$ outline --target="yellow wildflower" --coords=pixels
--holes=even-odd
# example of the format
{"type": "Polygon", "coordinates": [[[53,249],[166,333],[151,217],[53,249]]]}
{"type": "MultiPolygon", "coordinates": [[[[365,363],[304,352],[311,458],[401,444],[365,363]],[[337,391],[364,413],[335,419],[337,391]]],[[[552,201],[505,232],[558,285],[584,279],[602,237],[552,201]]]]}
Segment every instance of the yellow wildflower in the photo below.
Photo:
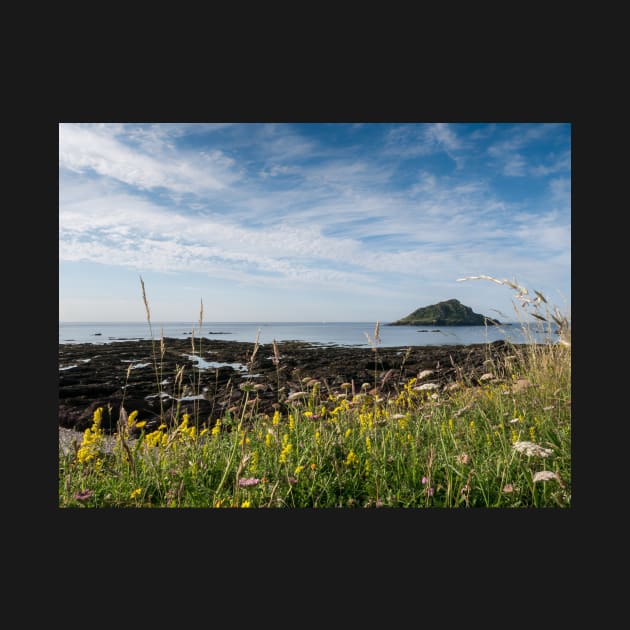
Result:
{"type": "Polygon", "coordinates": [[[295,468],[294,473],[294,474],[298,475],[304,468],[304,466],[303,465],[299,465],[295,468]]]}
{"type": "Polygon", "coordinates": [[[136,498],[141,492],[142,491],[141,488],[136,488],[131,492],[130,497],[132,499],[136,498]]]}
{"type": "Polygon", "coordinates": [[[252,473],[256,472],[258,468],[259,456],[259,454],[257,450],[252,453],[251,460],[248,467],[248,470],[252,473]]]}
{"type": "Polygon", "coordinates": [[[290,454],[293,448],[292,444],[290,443],[286,443],[281,452],[279,458],[279,462],[282,463],[286,463],[288,455],[290,454]]]}
{"type": "Polygon", "coordinates": [[[104,438],[103,430],[100,425],[102,417],[103,408],[99,407],[94,411],[93,418],[93,422],[92,427],[88,427],[84,432],[82,443],[77,453],[77,458],[80,463],[86,463],[96,459],[101,449],[104,438]]]}
{"type": "Polygon", "coordinates": [[[147,423],[147,421],[145,420],[143,421],[139,421],[141,422],[136,423],[136,427],[139,428],[143,428],[147,423]]]}
{"type": "Polygon", "coordinates": [[[128,427],[131,427],[134,423],[138,414],[138,410],[134,410],[128,417],[128,427]]]}
{"type": "Polygon", "coordinates": [[[251,502],[248,500],[244,500],[246,501],[243,501],[240,507],[243,508],[250,508],[251,506],[251,502]]]}
{"type": "Polygon", "coordinates": [[[163,435],[161,431],[157,430],[150,433],[145,436],[145,440],[144,442],[148,448],[152,448],[157,446],[161,444],[163,435]]]}
{"type": "Polygon", "coordinates": [[[350,466],[358,462],[358,458],[356,454],[351,449],[345,461],[345,465],[350,466]]]}

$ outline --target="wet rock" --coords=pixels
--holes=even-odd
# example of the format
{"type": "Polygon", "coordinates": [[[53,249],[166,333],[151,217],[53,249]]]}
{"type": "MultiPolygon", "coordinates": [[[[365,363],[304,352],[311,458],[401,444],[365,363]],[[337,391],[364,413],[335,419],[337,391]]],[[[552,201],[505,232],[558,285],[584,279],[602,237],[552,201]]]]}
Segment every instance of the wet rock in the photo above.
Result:
{"type": "Polygon", "coordinates": [[[368,348],[313,344],[297,341],[277,342],[281,359],[277,367],[273,362],[274,352],[271,344],[261,344],[252,363],[248,365],[255,343],[220,340],[196,340],[195,351],[205,362],[236,365],[198,368],[189,356],[193,353],[190,340],[165,338],[162,356],[159,341],[141,340],[125,340],[104,344],[59,344],[59,367],[77,365],[73,369],[59,370],[59,426],[81,431],[91,425],[94,408],[104,407],[103,429],[114,432],[122,404],[128,414],[137,409],[139,419],[150,421],[163,415],[167,421],[188,412],[192,423],[212,423],[227,410],[248,401],[256,401],[247,408],[259,413],[273,414],[275,409],[285,410],[288,396],[293,392],[316,387],[324,399],[330,393],[352,395],[353,391],[358,394],[363,383],[369,383],[383,397],[399,392],[402,383],[430,369],[432,382],[442,387],[463,378],[478,378],[486,371],[484,363],[489,357],[498,361],[509,348],[504,341],[466,346],[422,346],[402,347],[368,348]],[[247,382],[253,387],[241,389],[247,382]]]}

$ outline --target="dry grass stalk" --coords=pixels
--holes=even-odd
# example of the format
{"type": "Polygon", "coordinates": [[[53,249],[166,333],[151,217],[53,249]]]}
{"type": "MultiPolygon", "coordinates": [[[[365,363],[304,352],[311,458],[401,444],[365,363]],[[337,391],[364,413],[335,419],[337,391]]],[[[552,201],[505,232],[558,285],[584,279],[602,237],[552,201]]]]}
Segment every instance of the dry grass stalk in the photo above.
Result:
{"type": "Polygon", "coordinates": [[[140,275],[140,280],[141,284],[143,301],[145,306],[146,314],[150,332],[152,347],[152,355],[155,378],[156,378],[156,384],[158,391],[160,406],[160,415],[163,416],[163,402],[161,394],[161,380],[157,362],[155,343],[155,340],[152,327],[150,310],[143,278],[140,275]]]}
{"type": "Polygon", "coordinates": [[[536,297],[534,298],[529,297],[529,292],[526,288],[519,285],[516,281],[503,280],[495,278],[491,276],[482,274],[478,276],[469,276],[455,280],[459,282],[470,280],[488,280],[501,285],[507,286],[517,291],[514,297],[520,302],[521,308],[528,309],[529,315],[540,321],[549,323],[549,317],[555,322],[558,327],[559,344],[567,347],[571,347],[571,339],[570,322],[567,316],[562,313],[557,306],[553,307],[552,312],[549,312],[549,305],[547,300],[541,292],[534,290],[536,297]],[[541,315],[537,310],[544,303],[547,309],[547,316],[541,315]]]}
{"type": "Polygon", "coordinates": [[[147,297],[146,294],[145,285],[143,280],[141,276],[140,275],[140,280],[141,284],[142,292],[143,299],[146,311],[147,320],[151,325],[151,319],[150,310],[147,297]]]}
{"type": "Polygon", "coordinates": [[[252,353],[247,363],[247,367],[248,371],[251,371],[252,367],[253,367],[255,358],[258,351],[259,345],[259,339],[261,331],[260,327],[258,330],[256,339],[252,353]]]}

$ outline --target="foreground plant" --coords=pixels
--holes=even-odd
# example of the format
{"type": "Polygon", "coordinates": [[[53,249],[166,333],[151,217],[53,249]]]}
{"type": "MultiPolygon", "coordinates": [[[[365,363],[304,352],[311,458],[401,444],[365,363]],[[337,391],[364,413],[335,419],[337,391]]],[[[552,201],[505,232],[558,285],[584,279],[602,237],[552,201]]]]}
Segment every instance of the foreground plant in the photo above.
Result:
{"type": "MultiPolygon", "coordinates": [[[[251,384],[243,388],[242,404],[205,424],[186,414],[178,413],[149,431],[135,409],[120,420],[114,448],[107,452],[101,425],[103,409],[99,407],[76,452],[59,457],[59,502],[62,507],[173,507],[290,508],[311,507],[570,507],[571,501],[571,343],[513,345],[501,363],[491,357],[487,361],[488,372],[476,381],[467,381],[460,369],[454,388],[426,388],[427,371],[406,379],[395,396],[382,398],[377,381],[379,329],[377,324],[371,344],[375,354],[375,382],[354,390],[353,384],[341,384],[339,393],[321,391],[320,382],[305,377],[301,391],[292,393],[271,416],[254,413],[255,389],[251,384]]],[[[258,348],[258,337],[248,363],[253,366],[258,348]]],[[[279,370],[280,356],[274,343],[274,359],[279,370]]]]}

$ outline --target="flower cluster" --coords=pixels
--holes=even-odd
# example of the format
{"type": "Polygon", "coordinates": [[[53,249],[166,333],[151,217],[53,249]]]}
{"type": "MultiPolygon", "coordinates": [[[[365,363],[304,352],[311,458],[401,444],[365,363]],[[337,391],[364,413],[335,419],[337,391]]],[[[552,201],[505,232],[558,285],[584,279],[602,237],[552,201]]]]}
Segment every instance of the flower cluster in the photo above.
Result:
{"type": "Polygon", "coordinates": [[[249,487],[257,485],[260,481],[260,479],[254,477],[251,477],[247,478],[240,478],[237,484],[241,487],[249,487]]]}
{"type": "Polygon", "coordinates": [[[517,441],[513,443],[513,448],[518,452],[523,453],[529,456],[533,456],[545,458],[553,454],[553,450],[546,448],[540,446],[532,442],[528,441],[517,441]]]}
{"type": "Polygon", "coordinates": [[[288,440],[288,436],[286,433],[283,437],[283,447],[279,457],[279,463],[287,463],[287,458],[291,452],[293,448],[292,444],[288,440]]]}
{"type": "Polygon", "coordinates": [[[77,453],[77,458],[80,463],[87,463],[93,460],[98,460],[98,456],[101,450],[104,438],[103,431],[101,427],[101,423],[103,408],[99,407],[94,411],[93,418],[93,425],[85,430],[82,443],[77,453]]]}
{"type": "Polygon", "coordinates": [[[544,470],[535,473],[533,477],[534,482],[542,481],[557,480],[557,473],[550,471],[544,470]]]}

